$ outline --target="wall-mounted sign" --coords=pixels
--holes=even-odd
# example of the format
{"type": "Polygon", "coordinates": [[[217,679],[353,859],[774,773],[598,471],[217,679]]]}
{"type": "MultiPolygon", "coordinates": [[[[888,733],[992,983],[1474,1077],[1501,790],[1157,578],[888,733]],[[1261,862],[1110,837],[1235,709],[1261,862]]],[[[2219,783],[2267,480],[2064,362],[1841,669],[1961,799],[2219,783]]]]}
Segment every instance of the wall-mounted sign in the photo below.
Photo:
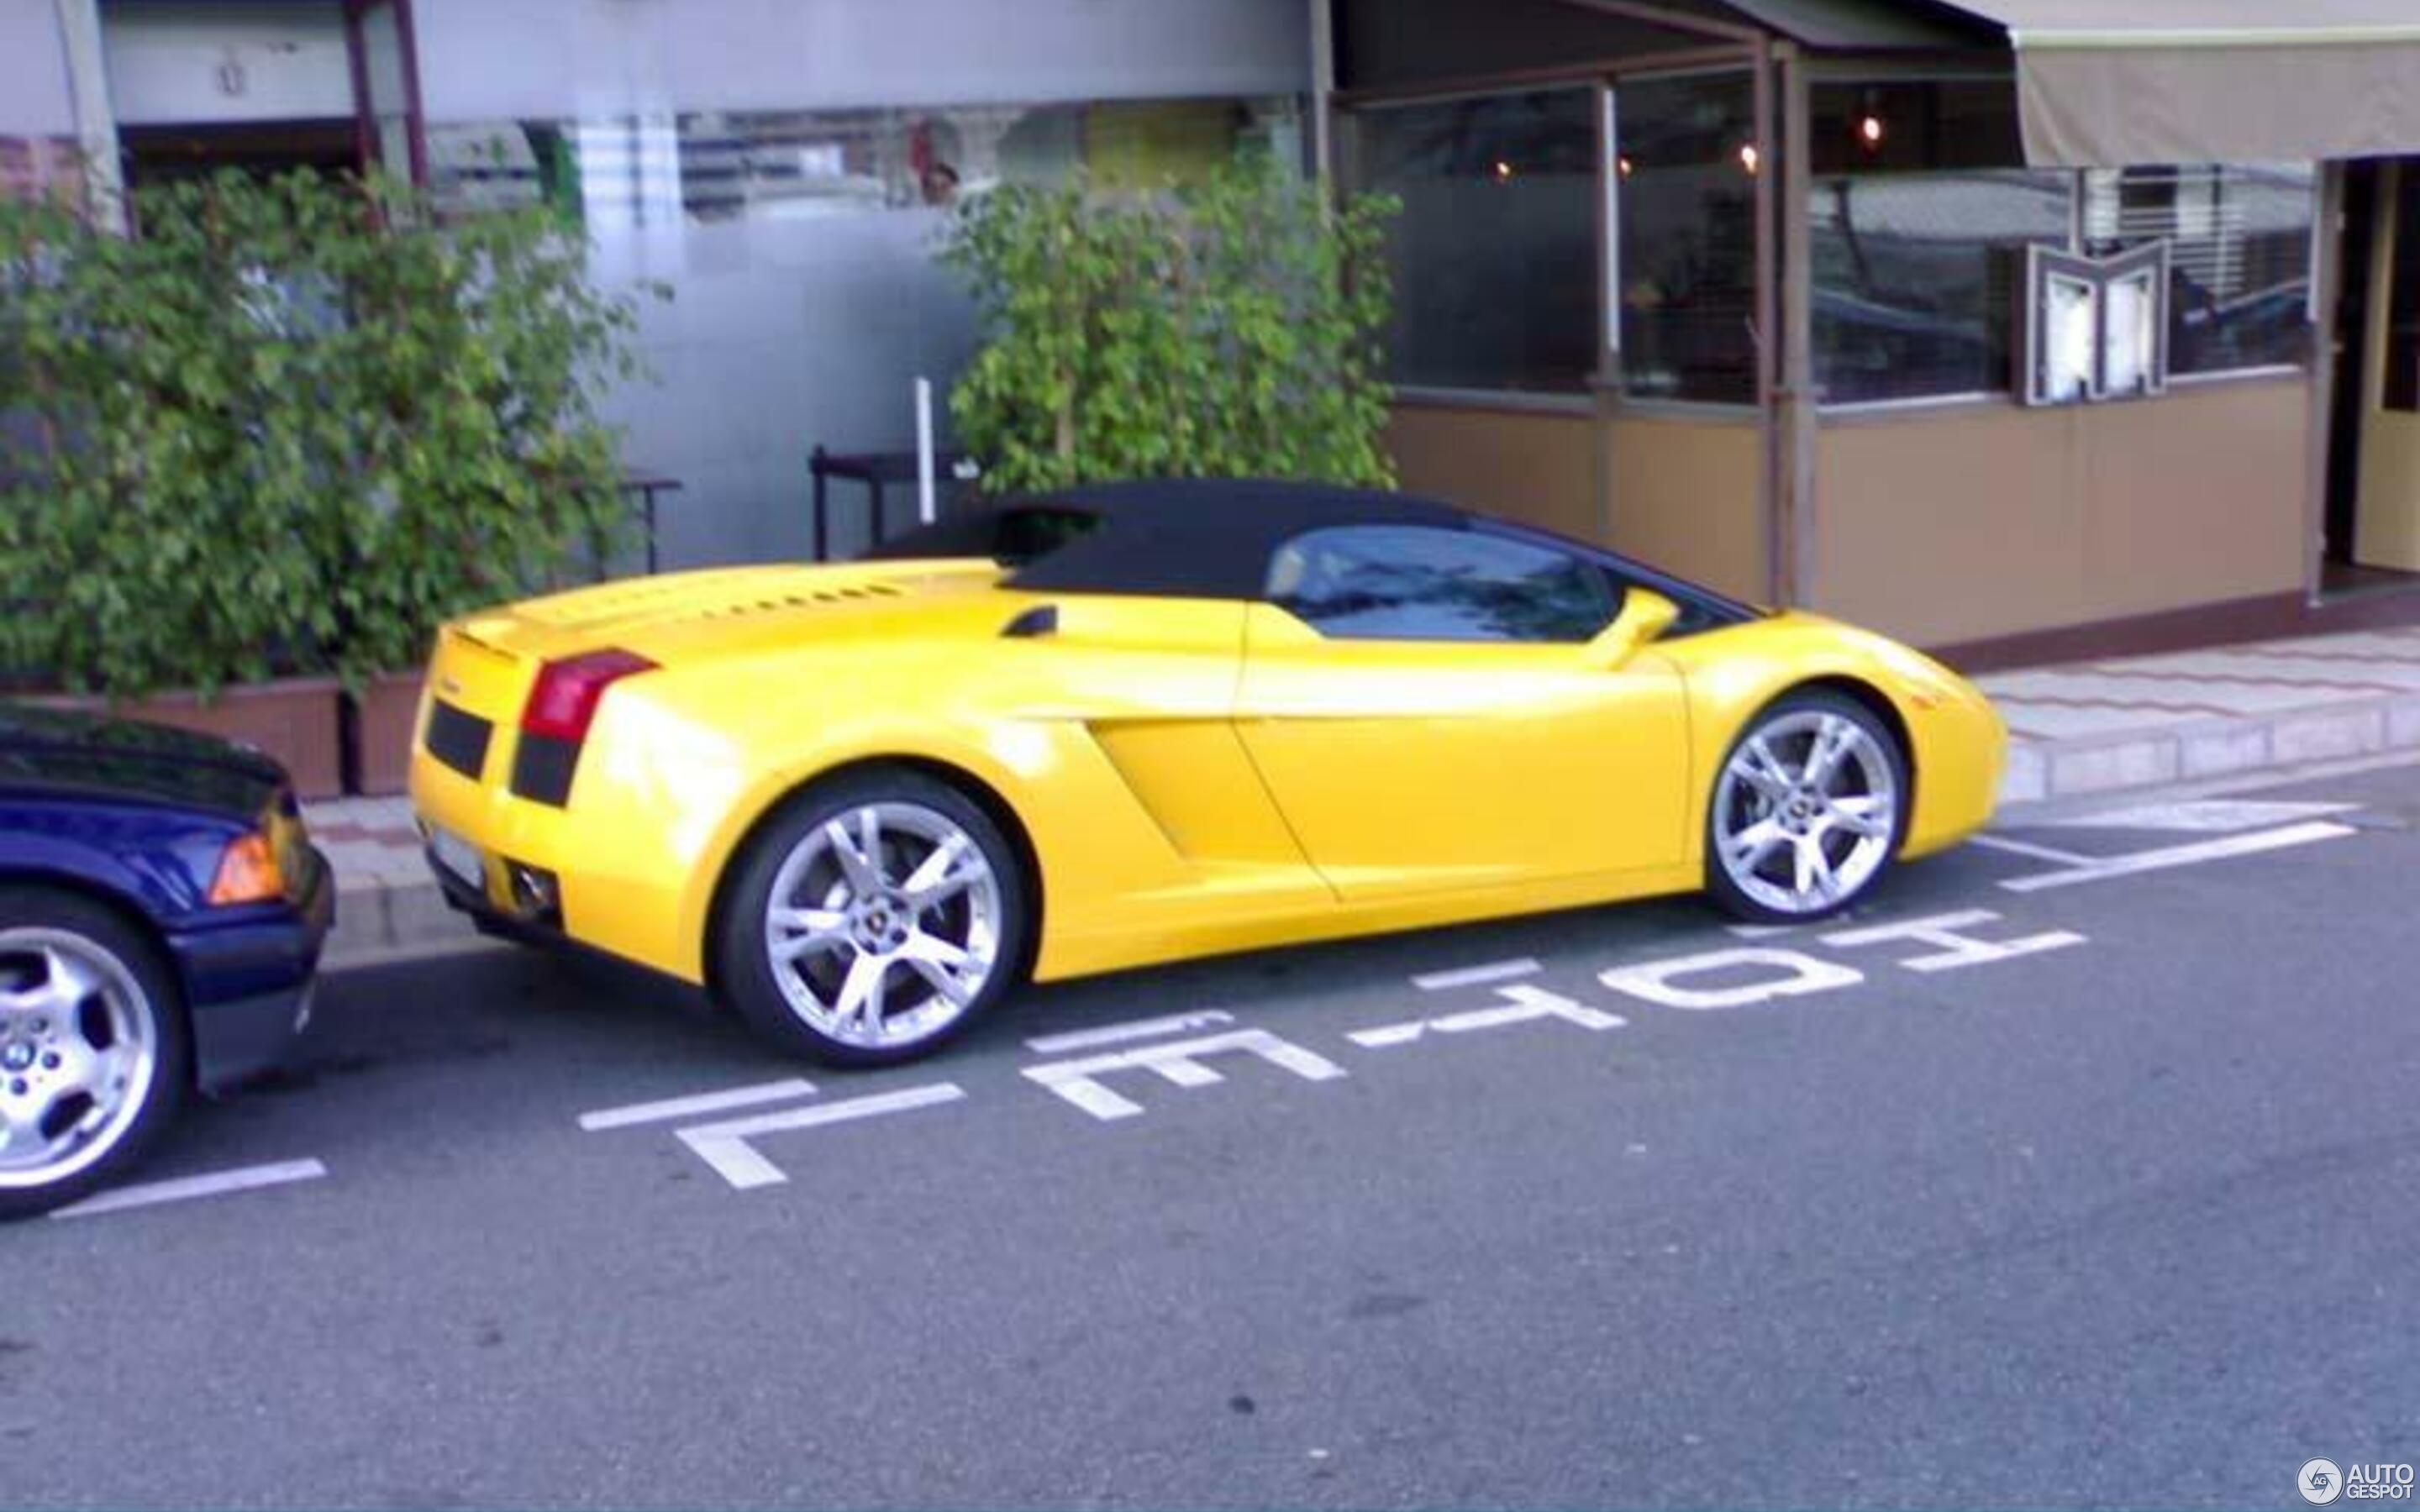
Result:
{"type": "Polygon", "coordinates": [[[2031,405],[2054,405],[2157,394],[2165,389],[2167,369],[2165,301],[2169,285],[2169,245],[2164,238],[2107,258],[2097,259],[2038,245],[2027,248],[2021,392],[2031,405]]]}

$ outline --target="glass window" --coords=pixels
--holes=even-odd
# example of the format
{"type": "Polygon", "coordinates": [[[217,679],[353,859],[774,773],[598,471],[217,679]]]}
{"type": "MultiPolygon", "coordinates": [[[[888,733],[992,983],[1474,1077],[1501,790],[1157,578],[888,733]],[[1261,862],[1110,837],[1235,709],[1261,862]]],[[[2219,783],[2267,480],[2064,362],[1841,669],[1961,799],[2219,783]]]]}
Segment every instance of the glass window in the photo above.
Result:
{"type": "Polygon", "coordinates": [[[1823,403],[1841,404],[2006,391],[2010,385],[2012,332],[2025,275],[2024,247],[2032,242],[2065,248],[2071,230],[2072,174],[2054,170],[1975,169],[1939,173],[1826,175],[1812,179],[1809,227],[1816,377],[1823,403]]]}
{"type": "Polygon", "coordinates": [[[1272,562],[1266,597],[1326,635],[1337,639],[1579,643],[1589,640],[1611,623],[1620,606],[1610,578],[1594,564],[1561,551],[1483,532],[1403,526],[1336,527],[1306,532],[1280,548],[1272,562]]]}
{"type": "Polygon", "coordinates": [[[1356,186],[1398,195],[1404,211],[1389,226],[1388,251],[1396,298],[1389,376],[1403,385],[1489,390],[1580,390],[1595,369],[1600,318],[1597,285],[1594,95],[1586,89],[1563,89],[1368,111],[1355,118],[1356,186]]]}
{"type": "Polygon", "coordinates": [[[1247,147],[1268,150],[1281,162],[1300,161],[1300,120],[1295,100],[1275,98],[982,105],[823,111],[698,112],[676,116],[445,123],[430,127],[431,184],[443,210],[457,214],[549,200],[606,225],[789,221],[887,209],[942,208],[1006,183],[1054,184],[1083,169],[1102,190],[1148,191],[1195,179],[1247,147]]]}
{"type": "Polygon", "coordinates": [[[2180,375],[2299,363],[2306,354],[2309,328],[2307,316],[2315,173],[2313,164],[2144,166],[2085,173],[2084,229],[2086,250],[2100,255],[2165,237],[2171,247],[2168,305],[2169,371],[2180,375]]]}
{"type": "Polygon", "coordinates": [[[1811,91],[1809,231],[1816,376],[1823,402],[1839,404],[2004,392],[2011,384],[2013,335],[2022,301],[2028,243],[2068,248],[2072,235],[2074,174],[2023,167],[2013,82],[2002,77],[1819,85],[1811,91]]]}
{"type": "Polygon", "coordinates": [[[1810,92],[1809,162],[1813,174],[1934,172],[1947,169],[2020,167],[2024,162],[2013,80],[2004,77],[1816,85],[1810,92]]]}
{"type": "Polygon", "coordinates": [[[1757,397],[1755,194],[1758,175],[1765,169],[1755,143],[1752,87],[1745,73],[1729,73],[1624,83],[1617,96],[1621,359],[1624,391],[1634,396],[1724,403],[1753,403],[1757,397]]]}

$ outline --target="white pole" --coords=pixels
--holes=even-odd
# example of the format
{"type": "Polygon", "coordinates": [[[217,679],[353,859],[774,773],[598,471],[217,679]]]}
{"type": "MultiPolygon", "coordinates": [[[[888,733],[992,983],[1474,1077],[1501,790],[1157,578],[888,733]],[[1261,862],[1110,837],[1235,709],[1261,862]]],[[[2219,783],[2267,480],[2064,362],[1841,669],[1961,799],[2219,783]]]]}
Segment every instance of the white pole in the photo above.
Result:
{"type": "Polygon", "coordinates": [[[76,128],[92,222],[102,228],[122,233],[127,230],[117,131],[109,94],[98,0],[56,0],[55,8],[68,69],[76,128]]]}
{"type": "Polygon", "coordinates": [[[914,382],[917,439],[919,521],[929,526],[937,519],[935,465],[931,381],[920,376],[914,382]]]}

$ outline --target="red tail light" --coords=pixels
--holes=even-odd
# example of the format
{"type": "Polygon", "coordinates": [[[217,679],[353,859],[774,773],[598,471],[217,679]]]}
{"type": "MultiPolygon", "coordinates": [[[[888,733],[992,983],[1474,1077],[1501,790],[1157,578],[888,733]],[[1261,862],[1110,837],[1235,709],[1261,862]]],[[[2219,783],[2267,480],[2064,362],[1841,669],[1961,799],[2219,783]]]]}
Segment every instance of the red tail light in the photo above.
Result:
{"type": "Polygon", "coordinates": [[[656,664],[644,657],[621,649],[607,649],[546,663],[541,669],[520,722],[522,732],[578,744],[585,738],[604,691],[621,678],[656,669],[656,664]]]}

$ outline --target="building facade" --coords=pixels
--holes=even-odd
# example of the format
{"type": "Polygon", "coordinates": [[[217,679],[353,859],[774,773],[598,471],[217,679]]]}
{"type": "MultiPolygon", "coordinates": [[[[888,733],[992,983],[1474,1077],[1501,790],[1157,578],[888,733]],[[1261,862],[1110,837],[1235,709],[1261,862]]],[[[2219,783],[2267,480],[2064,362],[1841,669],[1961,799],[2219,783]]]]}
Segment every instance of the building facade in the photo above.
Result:
{"type": "Polygon", "coordinates": [[[2046,631],[2171,634],[2186,620],[2284,627],[2346,591],[2420,585],[2420,479],[2407,439],[2420,361],[2404,318],[2420,306],[2420,253],[2400,231],[2420,196],[2395,154],[2420,149],[2420,33],[2386,0],[2290,21],[2252,0],[2164,0],[2119,8],[2060,0],[1872,5],[1836,0],[1335,0],[1320,8],[1323,129],[1342,179],[1402,195],[1394,441],[1407,482],[1598,538],[1747,596],[1807,605],[1979,656],[2085,642],[2046,631]]]}
{"type": "Polygon", "coordinates": [[[956,197],[1081,166],[1100,184],[1156,185],[1258,142],[1355,188],[1395,193],[1392,445],[1405,484],[1600,541],[1746,597],[1812,606],[1978,658],[2211,627],[2280,628],[2420,584],[2420,37],[2402,0],[2339,0],[2289,18],[2256,0],[0,0],[0,186],[92,193],[219,163],[381,162],[420,177],[450,209],[551,200],[586,227],[603,282],[665,281],[675,297],[644,315],[654,379],[617,396],[633,466],[679,480],[659,526],[666,565],[802,555],[809,548],[807,451],[902,451],[914,377],[947,384],[969,351],[970,310],[930,255],[956,197]]]}
{"type": "MultiPolygon", "coordinates": [[[[1109,185],[1185,174],[1255,139],[1299,158],[1310,43],[1300,0],[0,0],[0,187],[39,193],[75,177],[79,143],[132,185],[222,166],[352,165],[366,156],[421,178],[448,211],[551,200],[585,228],[603,285],[666,285],[669,300],[642,300],[641,351],[654,376],[613,398],[632,471],[679,483],[658,501],[659,554],[665,567],[805,556],[811,548],[809,452],[903,452],[913,444],[912,381],[928,376],[943,393],[972,344],[969,301],[931,255],[954,199],[1002,180],[1050,180],[1079,165],[1109,185]]],[[[836,488],[834,550],[863,541],[862,493],[836,488]]]]}

